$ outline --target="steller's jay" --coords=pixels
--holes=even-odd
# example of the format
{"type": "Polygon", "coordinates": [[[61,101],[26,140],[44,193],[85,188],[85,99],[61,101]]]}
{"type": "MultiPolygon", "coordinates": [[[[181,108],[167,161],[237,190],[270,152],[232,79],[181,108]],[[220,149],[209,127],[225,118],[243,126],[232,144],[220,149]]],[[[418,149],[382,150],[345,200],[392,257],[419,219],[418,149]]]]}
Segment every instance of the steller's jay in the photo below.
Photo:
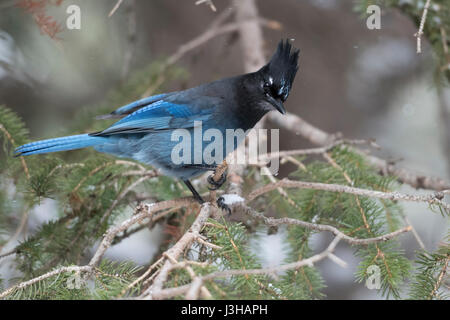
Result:
{"type": "MultiPolygon", "coordinates": [[[[208,83],[187,90],[160,94],[139,100],[115,110],[104,118],[116,117],[121,119],[103,131],[32,142],[19,147],[15,151],[15,156],[23,156],[93,147],[96,151],[133,159],[160,169],[163,174],[183,180],[192,193],[195,199],[202,204],[203,200],[188,180],[209,170],[214,171],[219,163],[206,163],[204,159],[199,164],[192,161],[188,163],[174,163],[171,156],[173,147],[179,142],[173,141],[172,134],[176,129],[184,129],[192,133],[197,125],[201,122],[203,131],[213,128],[218,130],[225,136],[226,129],[242,129],[246,131],[251,128],[268,112],[275,109],[283,114],[286,113],[283,103],[288,96],[298,69],[299,50],[292,51],[291,43],[280,41],[275,53],[267,64],[258,71],[208,83]]],[[[216,184],[211,177],[207,180],[217,189],[225,182],[225,174],[216,184]]],[[[222,161],[227,156],[224,151],[222,161]]],[[[201,153],[206,146],[202,145],[201,153]]],[[[194,158],[195,149],[192,154],[194,158]]]]}

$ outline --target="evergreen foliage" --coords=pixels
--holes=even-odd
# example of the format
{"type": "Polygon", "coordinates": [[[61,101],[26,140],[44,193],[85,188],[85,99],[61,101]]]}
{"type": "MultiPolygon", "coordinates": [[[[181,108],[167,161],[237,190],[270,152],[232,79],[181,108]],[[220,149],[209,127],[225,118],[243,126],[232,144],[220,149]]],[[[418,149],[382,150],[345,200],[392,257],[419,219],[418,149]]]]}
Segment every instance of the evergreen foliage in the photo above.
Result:
{"type": "MultiPolygon", "coordinates": [[[[118,162],[113,158],[89,151],[79,151],[84,157],[72,153],[78,162],[70,162],[54,155],[25,158],[29,173],[27,178],[21,159],[11,159],[11,150],[20,143],[28,141],[27,132],[20,119],[4,106],[0,110],[4,154],[1,165],[2,187],[0,191],[0,227],[3,246],[17,226],[17,216],[41,202],[45,198],[53,198],[59,203],[59,218],[44,224],[17,246],[15,262],[22,275],[15,282],[33,278],[61,266],[82,265],[88,251],[119,218],[127,205],[136,201],[132,190],[117,202],[118,196],[139,177],[123,174],[142,165],[131,162],[118,162]]],[[[346,234],[359,238],[375,237],[398,229],[401,225],[402,208],[398,203],[348,194],[304,189],[286,189],[287,197],[274,190],[254,200],[252,206],[262,212],[323,224],[333,225],[346,234]]],[[[434,253],[420,252],[414,268],[404,254],[397,239],[353,248],[360,262],[354,281],[364,282],[369,276],[367,271],[370,266],[377,265],[381,272],[381,294],[387,297],[402,298],[406,285],[405,280],[410,279],[410,296],[415,299],[447,298],[442,286],[442,273],[448,263],[449,252],[447,243],[434,253]]],[[[15,299],[107,299],[140,294],[144,288],[140,284],[128,287],[140,274],[140,267],[128,262],[114,263],[104,259],[92,274],[76,274],[68,272],[39,281],[31,286],[15,290],[6,298],[15,299]]],[[[214,298],[255,299],[319,299],[324,297],[323,290],[326,284],[315,266],[306,266],[274,275],[242,275],[206,281],[206,286],[214,298]]],[[[261,268],[261,263],[249,247],[249,239],[253,231],[246,219],[246,225],[221,219],[210,221],[201,233],[210,242],[222,248],[218,251],[198,244],[192,246],[184,255],[190,260],[208,264],[191,266],[195,273],[201,276],[215,271],[261,268]]],[[[291,178],[306,181],[338,184],[388,192],[399,187],[394,177],[382,176],[364,161],[363,157],[342,146],[337,146],[327,154],[332,162],[315,160],[307,161],[306,166],[291,173],[291,178]]],[[[288,250],[285,263],[294,262],[311,256],[315,253],[310,246],[311,236],[317,232],[290,224],[287,228],[288,250]]],[[[161,252],[177,240],[192,225],[196,210],[180,209],[170,214],[164,222],[169,242],[161,246],[161,252]]],[[[178,198],[185,190],[175,181],[163,176],[147,180],[142,189],[150,192],[154,201],[178,198]]],[[[191,282],[191,277],[184,268],[172,270],[166,286],[179,286],[191,282]]],[[[269,182],[256,174],[257,170],[250,170],[245,180],[244,189],[249,190],[269,182]]]]}
{"type": "Polygon", "coordinates": [[[449,245],[450,235],[447,235],[446,239],[440,246],[436,252],[429,253],[424,251],[418,253],[416,262],[417,266],[417,270],[410,290],[410,297],[417,300],[421,299],[426,300],[437,299],[448,300],[450,296],[447,289],[444,288],[445,284],[447,271],[450,258],[450,243],[449,245]]]}
{"type": "MultiPolygon", "coordinates": [[[[127,215],[125,208],[138,204],[139,191],[149,195],[149,203],[177,198],[189,194],[185,188],[171,178],[160,176],[148,179],[132,188],[142,176],[132,171],[152,169],[131,161],[119,161],[115,158],[95,152],[89,149],[23,158],[12,158],[14,148],[29,141],[28,132],[21,119],[6,106],[0,106],[0,139],[2,143],[0,163],[0,249],[4,246],[20,226],[21,217],[47,198],[57,200],[59,217],[45,223],[34,231],[15,248],[15,264],[21,275],[16,279],[0,280],[0,288],[5,289],[16,283],[28,280],[63,266],[84,265],[89,257],[89,249],[102,238],[106,231],[127,215]]],[[[260,212],[278,217],[289,217],[308,222],[330,225],[355,238],[372,238],[397,230],[402,226],[402,206],[394,201],[371,198],[344,193],[303,189],[285,189],[286,196],[276,190],[265,194],[252,201],[251,206],[260,212]]],[[[369,278],[368,267],[378,266],[381,276],[380,294],[385,297],[419,299],[448,299],[444,283],[450,252],[448,243],[444,243],[436,252],[420,252],[414,265],[405,255],[398,239],[394,239],[367,245],[354,246],[355,254],[360,260],[354,281],[364,282],[369,278]]],[[[110,299],[140,295],[148,284],[144,281],[133,284],[142,274],[141,268],[128,261],[114,262],[104,259],[92,272],[77,273],[65,272],[37,282],[30,286],[13,290],[6,299],[110,299]]],[[[326,285],[316,265],[302,267],[273,275],[242,275],[209,280],[204,283],[214,299],[322,299],[326,285]]],[[[249,241],[258,222],[244,219],[240,222],[232,222],[225,218],[210,219],[201,232],[206,241],[220,247],[216,250],[201,244],[193,244],[184,254],[184,258],[200,263],[190,266],[197,276],[202,276],[218,271],[261,268],[261,262],[250,247],[249,241]]],[[[398,190],[399,184],[394,177],[380,175],[363,157],[342,146],[337,146],[328,152],[329,161],[298,158],[306,166],[297,168],[289,177],[299,180],[343,185],[387,192],[398,190]]],[[[112,92],[98,105],[83,108],[76,116],[74,123],[59,135],[97,131],[107,126],[108,122],[94,121],[95,117],[138,98],[148,87],[159,86],[161,63],[157,62],[134,74],[128,81],[112,92]]],[[[440,67],[447,60],[437,36],[442,27],[450,36],[449,8],[441,1],[435,0],[424,31],[433,47],[440,67]]],[[[286,229],[287,248],[285,263],[295,262],[312,256],[317,252],[311,247],[312,238],[316,231],[289,224],[286,229]]],[[[162,221],[168,240],[162,244],[156,259],[188,230],[198,212],[197,207],[173,210],[162,221]]],[[[373,3],[398,8],[407,13],[418,24],[422,12],[417,1],[365,1],[357,1],[363,9],[373,3]]],[[[271,182],[249,167],[244,177],[244,193],[271,182]]],[[[193,281],[185,267],[170,271],[166,287],[182,286],[193,281]]],[[[170,68],[165,70],[164,79],[168,81],[185,76],[183,70],[170,68]]],[[[125,238],[124,234],[115,240],[114,245],[125,238]]],[[[448,69],[441,73],[450,80],[448,69]]]]}
{"type": "MultiPolygon", "coordinates": [[[[305,221],[336,226],[346,234],[359,238],[376,237],[399,228],[400,222],[401,207],[392,201],[380,200],[348,194],[324,191],[287,189],[289,200],[274,191],[260,204],[272,203],[272,210],[283,216],[299,219],[305,221]]],[[[319,182],[345,185],[387,192],[392,190],[396,187],[395,178],[381,176],[372,168],[366,164],[363,158],[345,148],[336,148],[328,155],[337,163],[336,167],[321,161],[314,161],[306,165],[306,170],[299,169],[291,174],[292,177],[304,181],[319,182]],[[352,180],[351,185],[347,179],[352,180]]],[[[391,240],[387,242],[355,247],[357,255],[361,260],[356,279],[361,282],[365,281],[368,277],[367,268],[373,264],[380,268],[382,277],[381,286],[382,295],[400,297],[400,288],[409,274],[410,264],[405,257],[396,240],[391,240]]],[[[314,232],[297,226],[289,226],[289,236],[294,254],[291,261],[296,261],[302,258],[310,256],[311,252],[308,241],[314,232]]],[[[319,275],[309,268],[305,268],[300,272],[289,272],[301,275],[294,279],[299,280],[298,287],[309,285],[309,293],[305,296],[309,298],[320,297],[320,291],[316,293],[315,288],[321,288],[323,283],[319,275]]],[[[288,283],[293,283],[291,278],[288,283]]]]}
{"type": "MultiPolygon", "coordinates": [[[[432,0],[429,8],[427,18],[424,26],[422,38],[428,40],[433,50],[435,61],[435,78],[438,84],[448,84],[450,80],[450,54],[444,49],[450,45],[450,14],[450,6],[447,0],[432,0]]],[[[369,5],[378,5],[383,9],[395,9],[400,11],[411,19],[418,29],[420,24],[426,0],[357,0],[355,3],[355,9],[363,15],[367,15],[366,10],[369,5]]]]}

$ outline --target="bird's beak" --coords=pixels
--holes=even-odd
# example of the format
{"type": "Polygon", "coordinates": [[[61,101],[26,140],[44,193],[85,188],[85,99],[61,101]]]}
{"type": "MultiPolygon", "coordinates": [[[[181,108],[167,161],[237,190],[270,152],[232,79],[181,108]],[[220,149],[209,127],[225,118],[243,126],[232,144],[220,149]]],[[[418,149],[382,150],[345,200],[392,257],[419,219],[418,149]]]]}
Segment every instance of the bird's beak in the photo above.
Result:
{"type": "Polygon", "coordinates": [[[275,109],[279,111],[282,115],[286,114],[286,111],[283,104],[281,100],[270,97],[269,99],[271,104],[275,107],[275,109]]]}

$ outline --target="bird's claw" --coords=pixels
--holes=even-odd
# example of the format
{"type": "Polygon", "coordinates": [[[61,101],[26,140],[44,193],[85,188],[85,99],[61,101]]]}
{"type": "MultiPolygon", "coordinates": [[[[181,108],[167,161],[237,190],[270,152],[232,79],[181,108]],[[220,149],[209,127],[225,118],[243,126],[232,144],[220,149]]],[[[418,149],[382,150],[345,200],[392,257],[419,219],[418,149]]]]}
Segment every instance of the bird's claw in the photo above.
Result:
{"type": "Polygon", "coordinates": [[[217,204],[219,208],[225,211],[226,211],[229,216],[231,215],[231,210],[229,206],[225,203],[225,201],[224,197],[219,197],[217,200],[217,204]]]}
{"type": "Polygon", "coordinates": [[[214,176],[215,174],[208,176],[207,181],[211,186],[207,188],[212,191],[217,190],[226,182],[227,175],[227,171],[226,171],[224,172],[223,172],[218,181],[216,181],[214,180],[214,176]]]}

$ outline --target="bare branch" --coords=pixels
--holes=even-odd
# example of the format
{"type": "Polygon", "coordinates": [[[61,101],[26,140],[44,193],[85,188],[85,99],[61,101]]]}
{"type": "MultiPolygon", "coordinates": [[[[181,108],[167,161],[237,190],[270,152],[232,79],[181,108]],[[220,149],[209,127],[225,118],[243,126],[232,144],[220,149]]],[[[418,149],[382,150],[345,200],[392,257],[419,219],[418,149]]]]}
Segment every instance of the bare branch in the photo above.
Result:
{"type": "Polygon", "coordinates": [[[413,195],[396,192],[385,192],[358,188],[335,184],[329,184],[313,182],[295,181],[287,179],[282,179],[275,183],[271,183],[253,191],[248,196],[248,202],[263,194],[276,189],[280,187],[289,188],[310,189],[317,190],[352,194],[369,197],[397,201],[397,200],[427,203],[431,205],[437,205],[442,207],[449,211],[450,211],[450,204],[442,201],[443,195],[440,191],[433,194],[423,195],[413,195]]]}
{"type": "Polygon", "coordinates": [[[217,10],[217,9],[214,4],[212,0],[200,0],[196,1],[195,5],[199,5],[204,3],[210,7],[213,12],[216,12],[217,10]]]}
{"type": "Polygon", "coordinates": [[[425,24],[431,0],[427,0],[425,4],[420,22],[419,28],[418,32],[413,35],[417,38],[417,52],[418,54],[422,52],[421,45],[421,36],[423,35],[423,31],[425,24]]]}
{"type": "Polygon", "coordinates": [[[279,158],[283,158],[291,156],[319,155],[323,154],[331,150],[336,147],[343,145],[368,145],[378,149],[381,148],[375,142],[374,140],[354,139],[356,140],[344,139],[339,139],[332,142],[322,147],[303,149],[291,150],[281,151],[269,153],[259,156],[263,160],[268,159],[279,158]]]}
{"type": "MultiPolygon", "coordinates": [[[[260,68],[265,64],[265,59],[263,51],[263,37],[261,27],[258,22],[259,18],[259,14],[254,0],[235,0],[234,3],[236,10],[235,19],[238,27],[240,44],[242,52],[244,64],[244,71],[248,73],[257,71],[260,68]]],[[[235,164],[230,165],[229,174],[229,186],[227,192],[230,193],[240,195],[242,192],[242,185],[245,166],[234,163],[235,164]]],[[[245,147],[241,144],[229,157],[234,157],[235,154],[241,152],[241,149],[245,147]]],[[[263,128],[265,121],[263,117],[254,128],[263,128]]]]}
{"type": "Polygon", "coordinates": [[[4,258],[6,257],[17,253],[17,249],[15,248],[5,253],[1,254],[0,255],[0,259],[4,258]]]}
{"type": "Polygon", "coordinates": [[[239,27],[240,44],[243,52],[244,72],[255,72],[265,64],[265,57],[263,53],[263,39],[262,30],[260,24],[258,23],[259,17],[258,11],[254,0],[235,0],[234,4],[236,8],[236,21],[239,27]]]}
{"type": "MultiPolygon", "coordinates": [[[[419,174],[404,168],[401,168],[394,165],[385,160],[366,154],[360,150],[355,148],[350,149],[360,154],[366,158],[370,164],[377,168],[381,173],[395,176],[402,182],[410,185],[413,187],[441,191],[446,189],[450,189],[450,182],[444,180],[436,177],[430,177],[419,174]]],[[[288,114],[284,116],[275,112],[270,112],[268,118],[281,128],[284,128],[300,135],[316,145],[325,146],[340,138],[340,134],[330,134],[310,124],[296,115],[288,113],[288,114]]]]}
{"type": "Polygon", "coordinates": [[[110,12],[108,16],[109,17],[111,17],[113,14],[114,16],[114,14],[120,6],[122,4],[123,0],[118,0],[115,5],[110,12]]]}

